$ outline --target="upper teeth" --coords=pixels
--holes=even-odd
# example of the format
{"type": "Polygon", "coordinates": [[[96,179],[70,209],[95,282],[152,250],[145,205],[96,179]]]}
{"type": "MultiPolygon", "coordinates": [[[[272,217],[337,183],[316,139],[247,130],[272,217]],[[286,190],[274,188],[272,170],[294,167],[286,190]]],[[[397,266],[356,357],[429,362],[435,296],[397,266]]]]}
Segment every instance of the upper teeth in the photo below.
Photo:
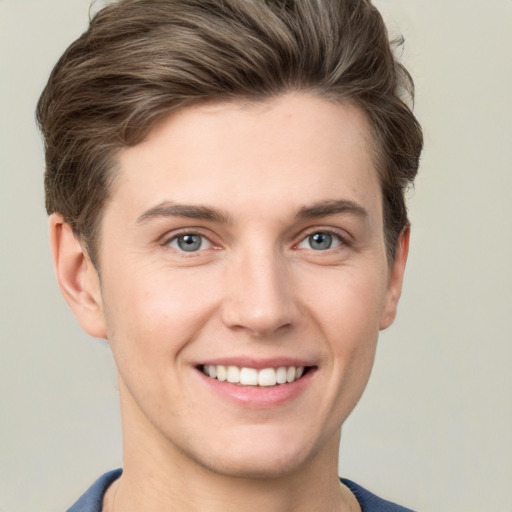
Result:
{"type": "Polygon", "coordinates": [[[220,381],[226,381],[230,383],[238,383],[242,385],[258,386],[274,386],[278,384],[290,383],[300,378],[303,374],[304,370],[303,366],[296,367],[292,366],[287,367],[269,368],[258,370],[256,368],[219,365],[203,365],[203,373],[220,381]]]}

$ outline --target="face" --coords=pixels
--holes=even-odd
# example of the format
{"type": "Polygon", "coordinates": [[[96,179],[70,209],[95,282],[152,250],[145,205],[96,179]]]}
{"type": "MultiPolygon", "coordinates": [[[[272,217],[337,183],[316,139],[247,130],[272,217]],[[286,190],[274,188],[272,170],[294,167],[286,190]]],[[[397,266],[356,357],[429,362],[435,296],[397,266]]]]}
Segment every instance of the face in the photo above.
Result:
{"type": "Polygon", "coordinates": [[[165,454],[222,474],[255,476],[276,475],[293,471],[322,456],[336,457],[340,427],[361,396],[371,370],[379,330],[392,323],[405,260],[399,249],[396,263],[387,262],[384,241],[381,192],[369,149],[369,131],[365,118],[356,107],[331,103],[313,96],[296,94],[253,105],[232,103],[199,105],[175,113],[153,131],[145,142],[121,152],[118,184],[104,213],[99,254],[101,283],[98,314],[118,367],[125,439],[133,446],[143,446],[146,453],[165,454]]]}

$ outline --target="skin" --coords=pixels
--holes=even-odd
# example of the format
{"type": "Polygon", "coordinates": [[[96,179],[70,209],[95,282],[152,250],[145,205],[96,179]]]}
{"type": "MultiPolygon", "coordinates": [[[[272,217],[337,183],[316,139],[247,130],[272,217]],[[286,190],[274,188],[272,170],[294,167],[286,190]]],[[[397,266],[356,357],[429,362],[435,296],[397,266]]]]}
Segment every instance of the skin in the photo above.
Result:
{"type": "Polygon", "coordinates": [[[213,103],[184,108],[159,124],[144,142],[119,154],[120,174],[102,220],[99,262],[101,278],[60,214],[51,216],[50,229],[55,268],[61,289],[83,328],[92,336],[108,338],[118,368],[124,442],[124,472],[105,497],[104,510],[254,511],[359,511],[357,501],[336,477],[341,426],[361,396],[370,375],[379,331],[389,326],[395,317],[408,249],[408,228],[401,233],[394,262],[387,261],[384,239],[381,192],[371,155],[369,128],[362,112],[350,104],[338,104],[307,94],[287,94],[260,104],[213,103]],[[255,362],[292,357],[312,367],[302,391],[280,404],[239,404],[212,390],[209,380],[196,368],[201,362],[234,358],[255,362]],[[203,246],[193,253],[180,250],[177,235],[200,234],[203,246]],[[209,208],[209,217],[193,218],[177,214],[176,205],[209,208]],[[332,233],[332,247],[320,251],[309,236],[318,233],[332,233]]]}

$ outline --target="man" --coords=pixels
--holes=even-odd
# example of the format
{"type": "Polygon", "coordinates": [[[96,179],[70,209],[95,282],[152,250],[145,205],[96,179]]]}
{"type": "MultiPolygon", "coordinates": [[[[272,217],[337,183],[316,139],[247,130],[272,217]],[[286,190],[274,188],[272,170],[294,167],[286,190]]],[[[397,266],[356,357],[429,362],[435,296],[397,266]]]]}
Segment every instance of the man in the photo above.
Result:
{"type": "Polygon", "coordinates": [[[85,332],[108,340],[118,369],[123,431],[123,469],[103,475],[70,510],[115,512],[175,510],[242,511],[398,511],[406,509],[380,499],[353,482],[338,479],[337,468],[341,427],[362,394],[370,374],[379,330],[389,327],[395,316],[407,257],[409,230],[403,194],[416,175],[422,144],[421,129],[400,95],[413,89],[409,75],[393,57],[381,17],[368,0],[257,1],[253,0],[121,0],[103,9],[92,19],[88,31],[69,47],[55,67],[38,105],[38,120],[44,135],[47,165],[45,185],[54,265],[61,289],[85,332]]]}

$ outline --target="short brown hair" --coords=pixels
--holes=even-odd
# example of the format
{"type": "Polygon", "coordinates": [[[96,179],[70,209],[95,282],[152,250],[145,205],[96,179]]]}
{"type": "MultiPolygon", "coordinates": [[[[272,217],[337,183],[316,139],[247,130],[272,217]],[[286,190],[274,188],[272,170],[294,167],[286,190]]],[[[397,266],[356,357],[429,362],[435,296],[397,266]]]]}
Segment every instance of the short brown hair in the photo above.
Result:
{"type": "Polygon", "coordinates": [[[54,68],[37,107],[37,119],[45,140],[46,169],[45,178],[46,206],[48,213],[59,212],[84,242],[92,260],[97,263],[97,248],[102,209],[112,190],[117,152],[142,141],[157,122],[176,109],[204,100],[266,100],[288,91],[306,91],[328,99],[352,102],[364,111],[370,123],[383,197],[385,235],[388,257],[392,261],[399,232],[408,222],[404,194],[416,175],[423,142],[421,128],[403,98],[404,94],[412,100],[414,85],[407,71],[394,57],[383,20],[369,0],[119,0],[99,11],[91,20],[88,30],[67,49],[54,68]]]}

